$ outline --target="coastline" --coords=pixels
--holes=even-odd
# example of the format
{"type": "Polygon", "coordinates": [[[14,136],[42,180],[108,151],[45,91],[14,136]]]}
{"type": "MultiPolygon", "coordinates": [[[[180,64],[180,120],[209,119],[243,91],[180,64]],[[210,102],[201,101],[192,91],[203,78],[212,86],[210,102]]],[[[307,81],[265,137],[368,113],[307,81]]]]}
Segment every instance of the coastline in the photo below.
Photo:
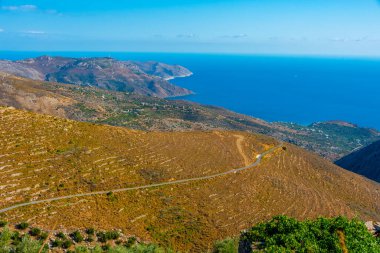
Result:
{"type": "Polygon", "coordinates": [[[173,80],[177,78],[184,78],[189,77],[193,75],[192,71],[191,73],[185,75],[175,76],[164,78],[163,79],[167,81],[173,80]]]}
{"type": "MultiPolygon", "coordinates": [[[[164,98],[170,100],[175,100],[183,98],[190,96],[193,96],[197,94],[194,91],[190,90],[191,93],[177,96],[171,96],[164,98]]],[[[164,78],[164,80],[169,81],[173,80],[177,78],[184,78],[192,76],[195,73],[190,72],[189,74],[177,76],[170,77],[164,78]]]]}

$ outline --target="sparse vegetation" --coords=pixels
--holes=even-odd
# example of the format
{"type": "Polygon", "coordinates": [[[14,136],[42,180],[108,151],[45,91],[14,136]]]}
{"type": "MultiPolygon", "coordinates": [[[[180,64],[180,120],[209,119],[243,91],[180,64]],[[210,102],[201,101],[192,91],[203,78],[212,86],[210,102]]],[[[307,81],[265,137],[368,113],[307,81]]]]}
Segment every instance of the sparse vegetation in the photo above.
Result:
{"type": "Polygon", "coordinates": [[[48,246],[42,247],[42,242],[38,240],[33,239],[27,234],[20,236],[19,232],[15,231],[15,232],[10,231],[8,227],[4,227],[0,233],[0,252],[5,253],[31,253],[48,252],[48,246]]]}
{"type": "Polygon", "coordinates": [[[88,228],[85,230],[86,234],[90,235],[94,235],[95,233],[95,229],[93,228],[88,228]]]}
{"type": "Polygon", "coordinates": [[[29,223],[25,222],[22,222],[16,225],[16,227],[17,229],[24,230],[28,228],[29,227],[29,223]]]}
{"type": "Polygon", "coordinates": [[[0,220],[0,228],[4,227],[8,224],[7,223],[6,221],[0,220]]]}
{"type": "MultiPolygon", "coordinates": [[[[299,221],[295,219],[284,216],[276,216],[270,221],[260,223],[253,227],[243,232],[239,238],[229,238],[215,242],[212,253],[237,253],[239,247],[239,252],[324,252],[380,252],[380,239],[369,233],[363,222],[355,219],[350,220],[344,217],[328,218],[320,218],[313,220],[299,221]]],[[[137,242],[136,237],[130,237],[125,240],[120,239],[120,234],[114,231],[102,232],[98,232],[99,237],[107,239],[94,244],[88,245],[84,245],[78,242],[76,247],[73,246],[73,242],[68,239],[62,240],[58,238],[47,244],[42,248],[42,241],[29,236],[30,232],[33,228],[29,229],[29,234],[22,235],[17,231],[11,231],[7,226],[0,231],[0,252],[9,253],[37,253],[41,248],[43,252],[48,252],[49,248],[63,250],[67,253],[170,253],[176,252],[169,248],[161,247],[155,244],[146,244],[137,242]]],[[[73,237],[78,237],[80,233],[76,231],[70,234],[73,237]]]]}
{"type": "MultiPolygon", "coordinates": [[[[322,214],[331,217],[344,214],[351,217],[357,214],[377,220],[377,211],[380,207],[380,196],[367,193],[380,191],[377,184],[341,170],[327,161],[291,145],[285,144],[287,151],[279,149],[264,158],[261,165],[254,168],[229,175],[189,183],[123,192],[115,191],[107,196],[107,192],[117,189],[150,184],[154,181],[168,182],[210,175],[241,167],[246,163],[255,161],[256,156],[279,144],[275,139],[242,132],[207,131],[189,132],[144,132],[115,127],[91,124],[6,108],[0,108],[0,139],[1,167],[8,166],[1,170],[5,188],[0,189],[1,196],[9,201],[2,208],[33,200],[39,200],[81,193],[104,191],[104,194],[74,198],[7,211],[3,217],[15,224],[23,220],[44,225],[50,231],[58,221],[58,229],[68,235],[72,232],[68,228],[97,227],[96,233],[119,229],[124,233],[136,235],[142,241],[152,240],[160,245],[182,252],[191,251],[203,252],[212,249],[213,242],[222,238],[237,235],[241,229],[281,212],[302,219],[322,214]],[[63,154],[56,154],[56,149],[65,150],[63,154]],[[56,190],[60,184],[65,184],[61,191],[56,190]],[[155,171],[161,172],[158,176],[151,177],[155,171]],[[112,194],[118,201],[109,201],[112,194]],[[21,147],[15,147],[14,143],[22,143],[21,147]],[[69,152],[73,147],[77,147],[76,152],[69,152]]],[[[123,237],[111,241],[106,232],[102,232],[99,242],[94,235],[90,244],[100,243],[114,245],[117,240],[123,240],[120,246],[126,245],[127,238],[123,237]]],[[[72,238],[55,238],[54,232],[51,240],[60,239],[62,248],[63,242],[72,238]]],[[[20,234],[29,232],[25,229],[20,234]]]]}
{"type": "Polygon", "coordinates": [[[81,233],[79,233],[81,232],[77,230],[70,234],[70,237],[75,241],[73,242],[79,243],[83,241],[84,239],[81,233]]]}
{"type": "Polygon", "coordinates": [[[220,241],[216,242],[215,244],[212,252],[215,253],[234,253],[238,252],[238,241],[237,239],[227,238],[227,239],[220,241]]]}
{"type": "Polygon", "coordinates": [[[58,232],[56,235],[56,237],[62,239],[66,239],[66,235],[62,232],[58,232]]]}
{"type": "Polygon", "coordinates": [[[62,244],[62,248],[66,249],[70,248],[73,244],[74,243],[70,240],[67,239],[63,241],[62,244]]]}
{"type": "Polygon", "coordinates": [[[61,247],[63,243],[63,241],[59,239],[57,239],[53,241],[52,242],[51,244],[53,248],[56,247],[61,247]]]}
{"type": "MultiPolygon", "coordinates": [[[[11,77],[4,77],[4,82],[16,88],[26,100],[17,104],[20,109],[42,108],[43,113],[66,117],[76,120],[100,123],[126,127],[143,130],[160,130],[164,131],[181,130],[214,130],[219,129],[254,132],[270,135],[292,143],[319,154],[331,160],[335,160],[347,154],[361,145],[365,146],[380,139],[380,133],[375,130],[346,125],[335,122],[319,123],[308,126],[303,126],[291,123],[267,123],[257,119],[239,114],[220,108],[195,104],[189,102],[160,99],[158,98],[103,90],[90,87],[82,87],[70,85],[65,86],[11,77]],[[44,107],[31,105],[29,97],[40,97],[37,103],[42,103],[44,107]],[[44,99],[49,101],[50,97],[57,101],[50,108],[44,103],[44,99]],[[69,99],[73,103],[66,103],[69,99]],[[47,97],[41,97],[42,94],[47,97]]],[[[16,101],[14,94],[5,89],[0,91],[0,101],[5,105],[15,106],[11,101],[16,101]]],[[[58,153],[65,150],[57,149],[58,153]]]]}
{"type": "Polygon", "coordinates": [[[30,229],[29,234],[32,236],[39,236],[41,233],[41,229],[33,227],[33,228],[30,229]]]}

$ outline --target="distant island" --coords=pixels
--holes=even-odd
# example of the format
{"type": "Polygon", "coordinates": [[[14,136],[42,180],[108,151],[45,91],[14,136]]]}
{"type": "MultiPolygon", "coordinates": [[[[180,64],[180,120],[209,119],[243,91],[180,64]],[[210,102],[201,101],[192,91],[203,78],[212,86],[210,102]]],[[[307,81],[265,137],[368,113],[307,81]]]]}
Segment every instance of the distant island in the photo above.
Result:
{"type": "Polygon", "coordinates": [[[179,87],[168,82],[168,81],[177,77],[184,77],[192,75],[191,71],[179,65],[170,65],[154,61],[143,62],[131,61],[120,61],[110,57],[88,58],[78,58],[60,57],[40,56],[42,57],[32,58],[16,61],[0,60],[0,71],[35,80],[73,84],[83,86],[98,87],[103,89],[133,93],[141,95],[164,98],[169,97],[183,96],[193,94],[193,92],[187,89],[179,87]]]}

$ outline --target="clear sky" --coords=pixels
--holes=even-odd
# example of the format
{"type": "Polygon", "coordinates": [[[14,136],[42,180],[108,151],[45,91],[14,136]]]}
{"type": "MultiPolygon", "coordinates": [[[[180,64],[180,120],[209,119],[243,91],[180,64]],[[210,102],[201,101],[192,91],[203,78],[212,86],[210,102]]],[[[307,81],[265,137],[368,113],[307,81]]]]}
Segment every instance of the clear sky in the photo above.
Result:
{"type": "Polygon", "coordinates": [[[277,54],[357,55],[372,56],[380,56],[380,5],[379,0],[170,0],[0,0],[0,50],[35,51],[115,51],[174,52],[238,53],[277,54]]]}

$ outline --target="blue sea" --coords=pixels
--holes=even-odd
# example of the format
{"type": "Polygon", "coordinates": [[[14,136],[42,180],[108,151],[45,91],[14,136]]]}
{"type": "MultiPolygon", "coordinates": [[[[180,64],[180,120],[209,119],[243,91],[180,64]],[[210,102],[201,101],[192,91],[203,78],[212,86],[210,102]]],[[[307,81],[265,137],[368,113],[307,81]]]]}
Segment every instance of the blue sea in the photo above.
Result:
{"type": "Polygon", "coordinates": [[[287,57],[281,56],[229,55],[203,54],[173,54],[151,53],[53,52],[0,52],[0,58],[13,60],[44,55],[54,55],[78,57],[109,56],[122,60],[130,59],[143,61],[152,60],[173,64],[178,64],[188,68],[195,74],[191,77],[174,79],[172,83],[192,90],[197,94],[180,98],[200,103],[223,107],[241,113],[264,119],[268,121],[278,121],[293,122],[305,125],[315,122],[333,120],[339,120],[348,121],[362,126],[380,129],[380,59],[362,58],[287,57]]]}

